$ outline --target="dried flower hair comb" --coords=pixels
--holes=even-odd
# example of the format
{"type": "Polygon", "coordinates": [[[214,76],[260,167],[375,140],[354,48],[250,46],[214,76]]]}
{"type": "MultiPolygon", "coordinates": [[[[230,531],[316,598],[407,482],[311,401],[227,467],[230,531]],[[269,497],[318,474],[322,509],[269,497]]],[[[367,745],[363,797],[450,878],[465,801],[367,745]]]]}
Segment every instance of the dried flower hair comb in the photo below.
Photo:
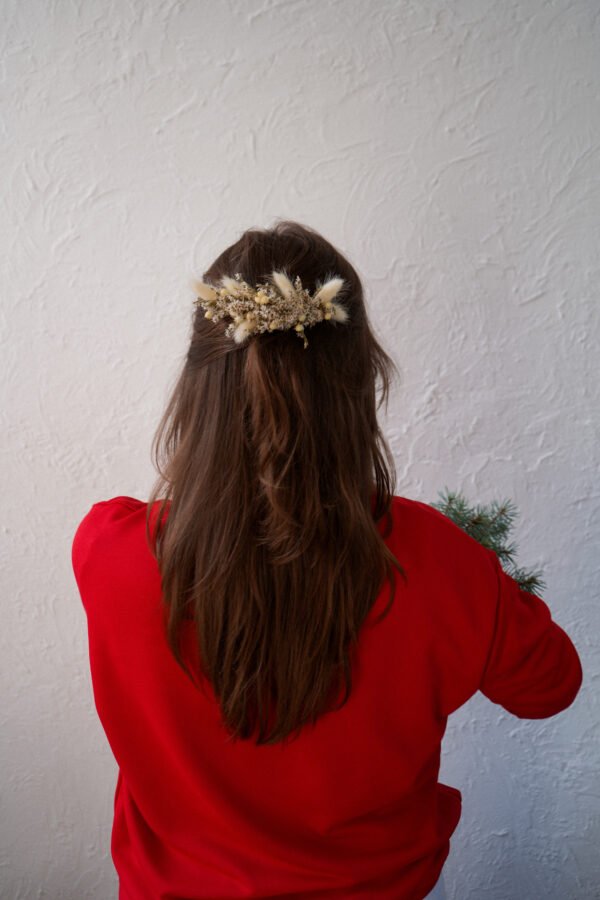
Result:
{"type": "Polygon", "coordinates": [[[342,324],[348,320],[348,311],[338,302],[332,302],[346,283],[338,276],[331,277],[312,294],[303,287],[299,276],[292,282],[285,272],[274,270],[271,276],[274,283],[263,283],[254,287],[244,281],[240,273],[236,273],[234,277],[224,275],[220,280],[220,287],[214,287],[204,282],[195,280],[193,284],[197,297],[195,305],[204,307],[206,318],[217,321],[228,315],[234,321],[226,327],[225,333],[237,343],[242,343],[255,333],[293,328],[304,341],[304,350],[309,345],[304,330],[326,319],[342,324]]]}

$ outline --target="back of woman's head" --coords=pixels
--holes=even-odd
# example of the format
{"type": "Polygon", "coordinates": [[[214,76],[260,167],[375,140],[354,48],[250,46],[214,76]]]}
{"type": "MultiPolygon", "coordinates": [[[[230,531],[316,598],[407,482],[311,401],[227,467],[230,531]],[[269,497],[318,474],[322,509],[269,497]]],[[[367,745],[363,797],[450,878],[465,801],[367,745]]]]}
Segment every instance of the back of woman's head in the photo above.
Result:
{"type": "Polygon", "coordinates": [[[201,669],[213,689],[232,739],[251,739],[258,726],[257,744],[282,741],[327,711],[345,679],[344,705],[351,693],[351,655],[361,625],[389,576],[394,597],[393,567],[404,573],[376,526],[385,513],[390,528],[390,507],[395,485],[394,461],[377,423],[377,409],[387,398],[394,364],[375,339],[368,322],[360,279],[351,264],[317,232],[296,222],[280,221],[271,229],[249,229],[204,272],[203,281],[217,286],[221,278],[239,273],[250,286],[266,282],[273,270],[284,271],[312,293],[334,274],[344,279],[344,290],[337,297],[349,315],[345,323],[325,320],[307,329],[308,349],[293,329],[253,334],[240,345],[224,334],[228,320],[211,321],[197,305],[186,360],[153,441],[153,453],[159,476],[148,503],[147,535],[151,538],[150,513],[157,496],[163,499],[152,546],[160,567],[169,645],[178,664],[189,674],[180,652],[180,627],[185,619],[195,621],[201,669]],[[378,379],[383,394],[377,403],[378,379]]]}

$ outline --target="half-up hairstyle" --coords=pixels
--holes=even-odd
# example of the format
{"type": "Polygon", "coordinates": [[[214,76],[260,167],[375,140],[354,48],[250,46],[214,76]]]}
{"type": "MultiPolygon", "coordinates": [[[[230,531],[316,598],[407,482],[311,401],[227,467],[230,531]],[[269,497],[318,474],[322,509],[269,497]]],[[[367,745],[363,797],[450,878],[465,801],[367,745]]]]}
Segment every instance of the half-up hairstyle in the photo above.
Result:
{"type": "Polygon", "coordinates": [[[308,329],[309,347],[306,351],[293,330],[256,334],[240,345],[224,334],[228,318],[212,323],[199,306],[194,313],[189,351],[151,445],[159,476],[147,504],[146,534],[160,569],[168,645],[179,666],[194,680],[180,652],[181,626],[193,621],[202,674],[211,684],[230,740],[250,740],[258,729],[256,744],[283,742],[330,710],[343,682],[346,690],[336,710],[346,703],[352,690],[352,658],[360,628],[388,578],[391,583],[390,599],[380,617],[387,615],[395,596],[395,567],[405,579],[401,565],[384,542],[391,528],[391,505],[396,479],[392,454],[377,424],[377,408],[386,401],[395,364],[376,340],[368,321],[361,282],[350,262],[315,230],[293,221],[280,221],[271,229],[249,229],[202,274],[203,281],[217,286],[222,276],[240,274],[250,286],[267,280],[272,270],[284,270],[312,293],[333,272],[345,280],[343,303],[349,318],[343,325],[322,321],[308,329]],[[151,527],[152,506],[161,498],[154,534],[151,527]],[[385,530],[382,536],[377,523],[385,515],[385,530]],[[378,379],[383,393],[377,404],[378,379]]]}

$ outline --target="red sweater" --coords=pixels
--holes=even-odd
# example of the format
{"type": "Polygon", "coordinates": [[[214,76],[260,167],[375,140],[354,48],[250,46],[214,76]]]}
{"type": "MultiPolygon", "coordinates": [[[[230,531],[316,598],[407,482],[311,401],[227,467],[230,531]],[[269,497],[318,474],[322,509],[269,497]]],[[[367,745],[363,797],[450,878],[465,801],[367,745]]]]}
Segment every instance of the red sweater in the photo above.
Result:
{"type": "MultiPolygon", "coordinates": [[[[146,502],[121,496],[94,504],[76,529],[72,550],[73,569],[87,617],[91,674],[95,705],[119,769],[115,793],[111,853],[120,880],[119,900],[191,900],[227,898],[421,900],[437,881],[461,813],[461,791],[438,782],[441,743],[448,717],[478,690],[519,718],[541,718],[554,715],[572,704],[583,680],[578,652],[541,599],[525,592],[502,570],[497,557],[430,505],[402,497],[393,497],[393,529],[386,541],[407,573],[408,584],[397,574],[396,598],[387,616],[378,625],[371,622],[390,596],[386,585],[362,627],[350,698],[343,708],[325,715],[288,746],[228,742],[211,687],[199,692],[176,664],[164,637],[159,570],[145,540],[146,502]]],[[[198,660],[192,621],[184,634],[185,659],[198,660]]]]}

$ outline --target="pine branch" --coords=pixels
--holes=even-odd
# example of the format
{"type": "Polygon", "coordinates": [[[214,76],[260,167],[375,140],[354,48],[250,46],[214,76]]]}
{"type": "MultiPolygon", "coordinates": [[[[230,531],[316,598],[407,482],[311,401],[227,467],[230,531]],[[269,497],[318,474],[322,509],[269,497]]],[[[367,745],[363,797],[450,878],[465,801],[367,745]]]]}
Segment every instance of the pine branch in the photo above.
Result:
{"type": "Polygon", "coordinates": [[[437,493],[441,500],[429,504],[448,517],[463,530],[485,547],[495,552],[503,568],[518,584],[522,590],[539,596],[546,586],[542,580],[542,570],[528,571],[517,566],[515,561],[516,544],[506,542],[518,513],[514,504],[508,499],[500,503],[494,499],[488,506],[478,504],[472,507],[461,493],[446,489],[437,493]]]}

